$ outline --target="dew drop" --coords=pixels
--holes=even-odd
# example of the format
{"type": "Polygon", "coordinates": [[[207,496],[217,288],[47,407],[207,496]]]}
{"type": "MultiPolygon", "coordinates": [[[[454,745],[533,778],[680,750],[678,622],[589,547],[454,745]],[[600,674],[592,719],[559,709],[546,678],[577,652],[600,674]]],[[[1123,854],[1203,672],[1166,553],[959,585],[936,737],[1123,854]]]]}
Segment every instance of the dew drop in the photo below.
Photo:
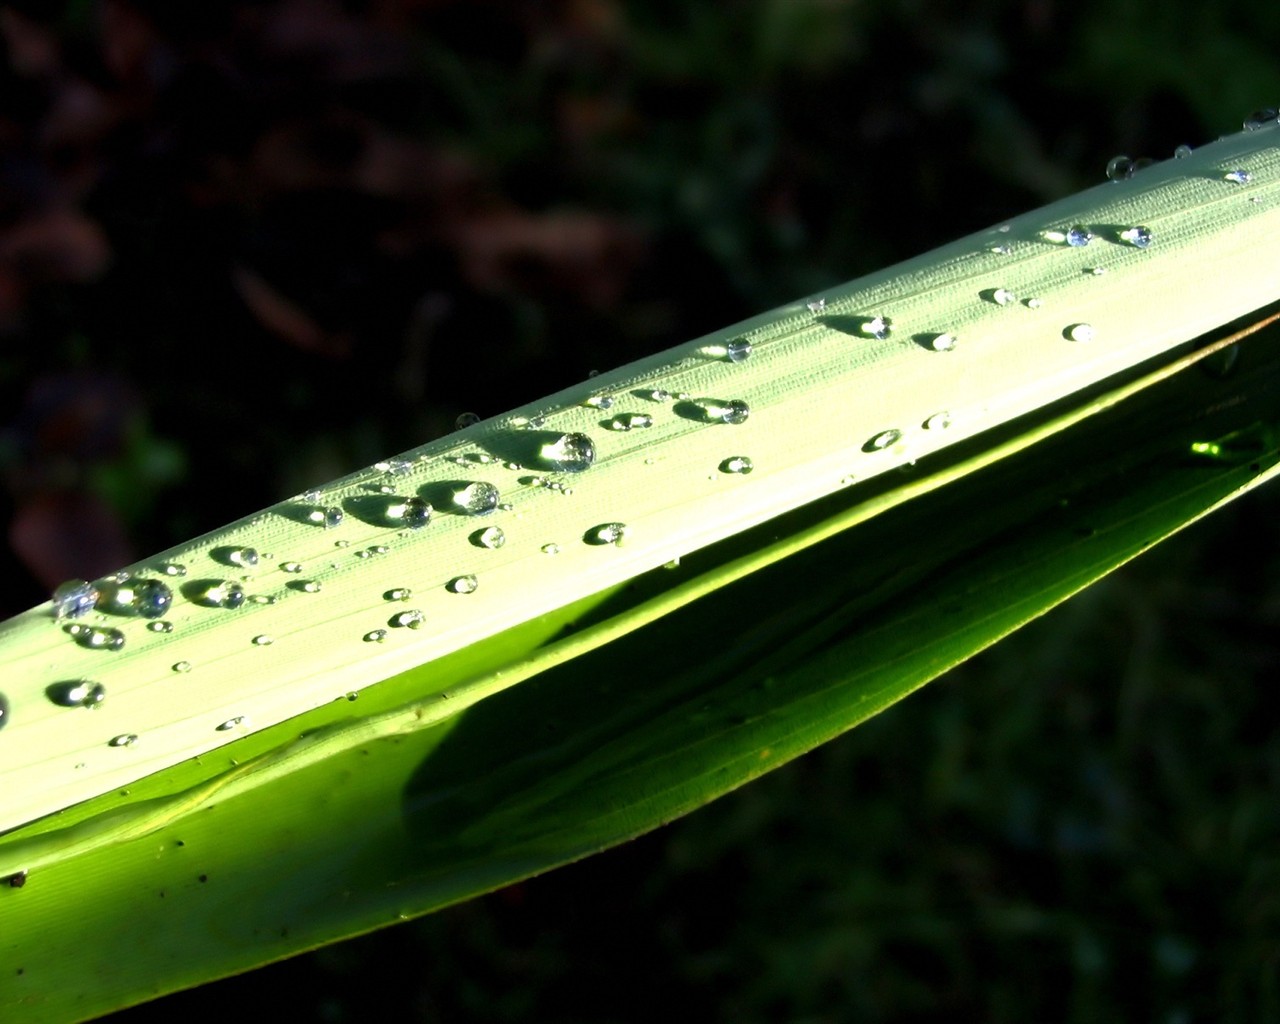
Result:
{"type": "Polygon", "coordinates": [[[330,529],[339,526],[344,518],[344,512],[338,507],[332,506],[323,510],[322,517],[323,524],[326,529],[330,529]]]}
{"type": "Polygon", "coordinates": [[[478,481],[457,489],[453,495],[453,503],[457,511],[467,516],[481,516],[490,514],[497,508],[500,496],[498,488],[491,483],[478,481]]]}
{"type": "Polygon", "coordinates": [[[46,688],[46,694],[51,701],[59,706],[71,708],[77,707],[88,708],[96,708],[105,700],[106,690],[103,684],[86,680],[70,680],[52,684],[46,688]]]}
{"type": "Polygon", "coordinates": [[[446,585],[446,589],[455,594],[469,594],[474,592],[478,587],[478,581],[476,575],[463,575],[450,580],[446,585]]]}
{"type": "Polygon", "coordinates": [[[902,437],[902,431],[890,428],[875,435],[869,439],[864,447],[864,451],[877,451],[885,449],[897,443],[902,437]]]}
{"type": "Polygon", "coordinates": [[[308,580],[289,584],[301,592],[311,594],[319,593],[322,589],[322,585],[319,581],[313,580],[308,580]]]}
{"type": "Polygon", "coordinates": [[[459,414],[455,421],[455,429],[462,430],[475,425],[481,422],[481,418],[478,414],[471,412],[464,412],[459,414]]]}
{"type": "Polygon", "coordinates": [[[210,607],[218,607],[233,609],[241,607],[245,603],[246,595],[243,585],[235,580],[211,581],[197,597],[198,603],[210,607]]]}
{"type": "Polygon", "coordinates": [[[260,634],[252,638],[252,644],[256,646],[269,646],[274,643],[274,638],[267,634],[260,634]]]}
{"type": "Polygon", "coordinates": [[[241,547],[228,552],[226,556],[232,564],[246,568],[252,568],[258,565],[259,559],[259,554],[257,550],[251,547],[241,547]]]}
{"type": "Polygon", "coordinates": [[[613,396],[608,394],[602,394],[589,397],[582,404],[587,407],[606,410],[613,407],[615,400],[613,396]]]}
{"type": "Polygon", "coordinates": [[[538,455],[542,463],[555,471],[575,473],[585,471],[593,464],[596,456],[596,449],[593,441],[587,434],[574,432],[563,434],[541,445],[538,455]]]}
{"type": "Polygon", "coordinates": [[[1098,266],[1085,268],[1084,273],[1090,276],[1103,276],[1106,272],[1106,268],[1098,266]]]}
{"type": "Polygon", "coordinates": [[[826,302],[825,298],[818,298],[818,299],[811,301],[806,304],[807,308],[810,312],[818,313],[824,310],[826,306],[826,302]]]}
{"type": "Polygon", "coordinates": [[[159,619],[170,609],[173,599],[173,593],[170,587],[159,580],[143,579],[133,583],[132,590],[131,608],[140,617],[151,620],[159,619]]]}
{"type": "Polygon", "coordinates": [[[422,611],[415,609],[397,613],[388,620],[388,625],[397,628],[404,628],[417,629],[421,628],[425,621],[425,617],[422,611]]]}
{"type": "Polygon", "coordinates": [[[1184,159],[1190,157],[1193,151],[1191,146],[1186,144],[1179,144],[1174,150],[1173,155],[1175,159],[1184,159]]]}
{"type": "Polygon", "coordinates": [[[994,289],[990,294],[991,301],[1000,306],[1006,306],[1016,301],[1016,295],[1008,289],[1002,287],[994,289]]]}
{"type": "Polygon", "coordinates": [[[953,350],[956,346],[957,341],[954,335],[946,332],[941,332],[922,336],[924,340],[925,345],[932,350],[941,352],[953,350]]]}
{"type": "Polygon", "coordinates": [[[990,247],[988,251],[994,254],[1001,255],[1007,255],[1011,252],[1011,247],[1005,244],[998,244],[990,247]]]}
{"type": "Polygon", "coordinates": [[[949,411],[941,411],[931,415],[924,420],[922,425],[924,429],[931,430],[941,430],[949,428],[951,424],[951,417],[949,411]]]}
{"type": "Polygon", "coordinates": [[[1137,168],[1134,161],[1126,155],[1117,155],[1109,160],[1105,169],[1105,176],[1112,181],[1120,181],[1130,179],[1137,168]]]}
{"type": "Polygon", "coordinates": [[[160,567],[160,571],[166,576],[182,578],[186,576],[188,571],[185,565],[178,563],[165,563],[160,567]]]}
{"type": "Polygon", "coordinates": [[[366,642],[375,643],[380,643],[384,642],[388,635],[387,630],[379,628],[371,631],[365,634],[362,639],[366,642]]]}
{"type": "Polygon", "coordinates": [[[1224,174],[1224,180],[1230,183],[1242,185],[1247,184],[1252,180],[1252,174],[1246,170],[1242,169],[1234,169],[1224,174]]]}
{"type": "Polygon", "coordinates": [[[93,610],[100,596],[99,591],[91,584],[83,580],[69,580],[57,586],[52,595],[52,603],[54,616],[57,621],[79,618],[93,610]]]}
{"type": "Polygon", "coordinates": [[[542,553],[552,556],[559,554],[560,548],[558,544],[554,543],[548,543],[543,545],[542,545],[540,549],[542,553]]]}
{"type": "Polygon", "coordinates": [[[625,538],[627,531],[625,524],[618,522],[612,522],[598,525],[587,531],[584,538],[587,543],[598,546],[613,545],[620,545],[625,538]]]}
{"type": "Polygon", "coordinates": [[[137,734],[129,733],[124,733],[114,737],[109,741],[109,745],[113,747],[129,747],[133,745],[137,742],[138,738],[137,734]]]}
{"type": "Polygon", "coordinates": [[[368,548],[368,553],[375,555],[383,555],[389,552],[389,547],[385,545],[373,545],[368,548]]]}
{"type": "Polygon", "coordinates": [[[303,565],[295,561],[285,561],[280,566],[281,571],[291,574],[297,574],[303,572],[303,565]]]}
{"type": "Polygon", "coordinates": [[[79,646],[93,650],[101,650],[120,651],[125,645],[125,636],[120,630],[109,627],[92,627],[77,625],[72,625],[65,628],[79,646]]]}
{"type": "Polygon", "coordinates": [[[1243,123],[1243,130],[1248,131],[1255,131],[1276,124],[1280,119],[1280,112],[1276,108],[1266,107],[1254,111],[1247,116],[1243,123]]]}
{"type": "Polygon", "coordinates": [[[216,731],[230,731],[242,725],[245,721],[244,716],[237,716],[223,722],[216,727],[216,731]]]}
{"type": "Polygon", "coordinates": [[[1064,329],[1063,335],[1066,339],[1077,342],[1087,342],[1093,339],[1095,332],[1093,326],[1087,323],[1075,323],[1064,329]]]}
{"type": "Polygon", "coordinates": [[[174,663],[171,667],[171,670],[176,673],[183,674],[189,673],[192,669],[192,665],[189,661],[183,660],[174,663]]]}
{"type": "Polygon", "coordinates": [[[889,318],[879,315],[865,319],[857,329],[865,336],[881,340],[887,339],[892,331],[892,322],[889,318]]]}
{"type": "Polygon", "coordinates": [[[248,597],[249,602],[259,605],[272,605],[276,603],[276,598],[272,595],[264,595],[261,594],[248,597]]]}
{"type": "Polygon", "coordinates": [[[1093,234],[1085,225],[1074,225],[1065,232],[1064,240],[1069,247],[1086,247],[1093,239],[1093,234]]]}
{"type": "Polygon", "coordinates": [[[401,587],[388,590],[382,595],[385,601],[407,601],[412,595],[412,591],[408,588],[401,587]]]}
{"type": "Polygon", "coordinates": [[[505,534],[501,529],[495,526],[491,526],[474,532],[470,536],[471,543],[476,546],[488,549],[494,549],[501,548],[506,542],[505,534]]]}
{"type": "Polygon", "coordinates": [[[431,521],[433,506],[420,497],[410,497],[404,502],[401,519],[405,526],[411,529],[419,529],[427,525],[431,521]]]}
{"type": "Polygon", "coordinates": [[[0,694],[0,730],[7,724],[11,717],[10,705],[8,699],[2,694],[0,694]]]}
{"type": "Polygon", "coordinates": [[[1145,249],[1152,243],[1153,237],[1151,230],[1147,226],[1137,225],[1125,229],[1118,234],[1121,240],[1139,249],[1145,249]]]}
{"type": "Polygon", "coordinates": [[[720,471],[727,474],[739,474],[744,475],[749,474],[753,471],[754,467],[752,460],[746,456],[733,456],[722,461],[719,466],[720,471]]]}
{"type": "Polygon", "coordinates": [[[168,634],[173,632],[174,628],[173,623],[165,620],[156,620],[148,623],[146,627],[150,632],[168,634]]]}
{"type": "Polygon", "coordinates": [[[627,413],[613,417],[608,424],[609,429],[620,432],[626,432],[636,429],[650,428],[653,424],[653,418],[647,414],[627,413]]]}
{"type": "Polygon", "coordinates": [[[662,403],[669,402],[672,398],[671,393],[663,389],[645,389],[634,392],[637,396],[656,403],[662,403]]]}
{"type": "Polygon", "coordinates": [[[751,356],[753,349],[751,342],[745,339],[736,339],[726,343],[724,356],[727,361],[734,363],[743,362],[751,356]]]}

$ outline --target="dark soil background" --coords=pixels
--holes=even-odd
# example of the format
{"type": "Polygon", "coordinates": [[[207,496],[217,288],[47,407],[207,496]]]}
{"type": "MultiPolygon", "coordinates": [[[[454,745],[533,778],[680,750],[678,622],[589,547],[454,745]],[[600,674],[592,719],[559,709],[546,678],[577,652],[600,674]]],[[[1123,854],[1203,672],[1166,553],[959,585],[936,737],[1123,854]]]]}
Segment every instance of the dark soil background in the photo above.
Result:
{"type": "MultiPolygon", "coordinates": [[[[915,253],[1097,181],[1115,153],[1161,158],[1235,129],[1252,108],[1280,102],[1280,5],[1066,0],[682,0],[24,0],[0,6],[0,615],[22,611],[65,577],[91,577],[448,430],[461,411],[490,415],[586,376],[915,253]]],[[[1263,492],[1218,515],[853,734],[680,822],[620,849],[420,921],[117,1015],[123,1023],[272,1008],[291,1021],[643,1021],[675,1015],[731,1021],[1280,1021],[1280,766],[1276,496],[1263,492]]]]}

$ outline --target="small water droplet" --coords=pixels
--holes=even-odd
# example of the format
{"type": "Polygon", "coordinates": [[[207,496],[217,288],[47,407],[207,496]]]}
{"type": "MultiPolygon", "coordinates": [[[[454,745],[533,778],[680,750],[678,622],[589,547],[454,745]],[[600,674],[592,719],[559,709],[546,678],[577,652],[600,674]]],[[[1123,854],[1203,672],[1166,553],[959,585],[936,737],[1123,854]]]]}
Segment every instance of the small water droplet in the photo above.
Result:
{"type": "Polygon", "coordinates": [[[1084,273],[1091,276],[1103,276],[1106,272],[1106,268],[1098,266],[1085,268],[1084,273]]]}
{"type": "Polygon", "coordinates": [[[1280,111],[1272,107],[1265,107],[1254,111],[1247,116],[1243,123],[1243,130],[1248,131],[1255,131],[1280,122],[1280,111]]]}
{"type": "Polygon", "coordinates": [[[407,601],[412,595],[412,591],[408,588],[401,587],[388,590],[383,594],[384,600],[391,601],[407,601]]]}
{"type": "Polygon", "coordinates": [[[863,335],[880,340],[888,339],[892,331],[892,320],[879,314],[863,321],[858,329],[863,335]]]}
{"type": "Polygon", "coordinates": [[[1043,304],[1042,300],[1038,297],[1029,297],[1022,301],[1026,307],[1030,309],[1039,309],[1043,304]]]}
{"type": "Polygon", "coordinates": [[[411,471],[413,465],[411,461],[403,459],[391,459],[375,463],[374,468],[385,474],[395,476],[404,475],[411,471]]]}
{"type": "Polygon", "coordinates": [[[172,577],[186,577],[188,569],[185,565],[178,563],[165,563],[159,569],[164,575],[172,577]]]}
{"type": "Polygon", "coordinates": [[[1174,150],[1173,155],[1175,159],[1184,159],[1190,157],[1193,151],[1191,146],[1186,144],[1179,144],[1174,150]]]}
{"type": "Polygon", "coordinates": [[[730,362],[735,363],[743,362],[751,356],[753,349],[751,342],[745,339],[734,339],[725,345],[725,359],[730,362]]]}
{"type": "Polygon", "coordinates": [[[476,575],[463,575],[450,580],[446,585],[446,589],[455,594],[469,594],[474,592],[478,587],[478,581],[476,575]]]}
{"type": "Polygon", "coordinates": [[[988,251],[994,254],[1001,255],[1008,255],[1012,248],[1006,244],[998,244],[990,247],[988,251]]]}
{"type": "Polygon", "coordinates": [[[555,543],[548,543],[543,545],[542,545],[540,549],[542,553],[552,556],[557,555],[560,551],[559,545],[555,543]]]}
{"type": "Polygon", "coordinates": [[[575,432],[563,434],[541,445],[538,452],[539,460],[549,468],[559,472],[575,473],[585,471],[594,463],[596,456],[596,447],[590,436],[584,433],[575,432]]]}
{"type": "Polygon", "coordinates": [[[941,430],[949,428],[951,424],[951,417],[949,411],[941,411],[931,415],[924,420],[922,425],[924,429],[931,430],[941,430]]]}
{"type": "Polygon", "coordinates": [[[2,694],[0,694],[0,730],[9,722],[11,716],[11,711],[8,699],[2,694]]]}
{"type": "Polygon", "coordinates": [[[1076,323],[1068,326],[1063,332],[1063,336],[1069,340],[1077,342],[1087,342],[1093,339],[1095,332],[1093,326],[1087,323],[1076,323]]]}
{"type": "Polygon", "coordinates": [[[1136,162],[1126,155],[1117,155],[1109,160],[1105,169],[1105,176],[1112,181],[1122,181],[1131,178],[1138,168],[1136,162]]]}
{"type": "Polygon", "coordinates": [[[189,661],[183,660],[174,663],[171,667],[171,670],[180,674],[185,674],[190,672],[192,668],[192,664],[189,661]]]}
{"type": "Polygon", "coordinates": [[[309,504],[316,504],[320,502],[322,495],[322,491],[318,488],[312,488],[303,493],[299,499],[309,504]]]}
{"type": "Polygon", "coordinates": [[[289,584],[290,588],[295,589],[303,593],[312,594],[319,593],[322,589],[322,583],[315,580],[307,580],[305,581],[296,581],[289,584]]]}
{"type": "Polygon", "coordinates": [[[280,566],[281,571],[292,574],[297,574],[303,572],[303,565],[295,561],[285,561],[280,566]]]}
{"type": "Polygon", "coordinates": [[[474,532],[470,536],[471,543],[476,546],[488,549],[494,549],[501,548],[506,542],[505,533],[498,527],[492,526],[474,532]]]}
{"type": "Polygon", "coordinates": [[[371,545],[368,550],[372,555],[382,555],[387,554],[390,550],[387,545],[371,545]]]}
{"type": "Polygon", "coordinates": [[[309,513],[308,518],[311,522],[321,525],[327,529],[335,528],[343,522],[344,516],[342,509],[336,506],[332,506],[324,508],[316,509],[309,513]]]}
{"type": "Polygon", "coordinates": [[[216,727],[216,731],[229,731],[242,725],[245,721],[244,716],[237,716],[223,722],[216,727]]]}
{"type": "Polygon", "coordinates": [[[145,626],[151,632],[168,634],[173,632],[174,628],[173,623],[165,620],[151,621],[145,626]]]}
{"type": "Polygon", "coordinates": [[[672,398],[671,393],[663,389],[642,389],[632,393],[655,403],[664,403],[669,402],[672,398]]]}
{"type": "Polygon", "coordinates": [[[71,625],[64,628],[80,647],[93,650],[101,650],[120,651],[125,645],[125,636],[120,630],[109,627],[92,627],[80,625],[71,625]]]}
{"type": "Polygon", "coordinates": [[[1224,180],[1230,183],[1242,185],[1247,184],[1252,180],[1252,174],[1246,170],[1242,169],[1234,169],[1223,174],[1224,180]]]}
{"type": "Polygon", "coordinates": [[[481,418],[478,414],[471,412],[464,412],[459,414],[455,421],[455,429],[462,430],[475,425],[481,422],[481,418]]]}
{"type": "Polygon", "coordinates": [[[380,643],[384,642],[389,634],[387,630],[379,628],[371,631],[365,634],[362,639],[366,642],[376,643],[380,643]]]}
{"type": "Polygon", "coordinates": [[[138,738],[137,734],[129,733],[121,734],[114,737],[109,741],[109,745],[113,747],[128,747],[133,745],[137,742],[138,738]]]}
{"type": "Polygon", "coordinates": [[[259,594],[250,596],[247,600],[254,604],[261,605],[272,605],[276,603],[276,598],[272,595],[259,594]]]}
{"type": "Polygon", "coordinates": [[[404,628],[417,629],[421,628],[425,621],[425,616],[421,610],[414,609],[398,613],[388,620],[388,625],[397,628],[404,628]]]}
{"type": "Polygon", "coordinates": [[[653,424],[653,418],[646,414],[628,413],[618,415],[612,418],[608,424],[609,429],[620,432],[627,432],[633,429],[650,428],[653,424]]]}
{"type": "Polygon", "coordinates": [[[1118,236],[1121,240],[1137,248],[1142,249],[1149,247],[1153,240],[1152,232],[1147,226],[1137,225],[1122,230],[1118,236]]]}
{"type": "Polygon", "coordinates": [[[721,462],[719,466],[720,471],[727,474],[749,474],[753,471],[754,467],[753,461],[747,456],[733,456],[721,462]]]}
{"type": "Polygon", "coordinates": [[[491,483],[478,481],[459,488],[453,493],[453,504],[457,511],[467,516],[481,516],[490,514],[497,508],[500,496],[498,488],[491,483]]]}
{"type": "Polygon", "coordinates": [[[925,346],[934,351],[951,351],[956,347],[957,341],[954,335],[946,332],[941,332],[921,336],[925,346]]]}
{"type": "Polygon", "coordinates": [[[243,585],[236,581],[226,580],[222,581],[210,581],[197,596],[198,603],[210,607],[220,607],[230,609],[238,608],[245,603],[246,595],[243,585]]]}
{"type": "Polygon", "coordinates": [[[885,449],[897,443],[902,437],[902,431],[893,428],[879,432],[869,439],[864,446],[864,451],[877,451],[885,449]]]}
{"type": "Polygon", "coordinates": [[[269,646],[274,643],[274,638],[267,634],[260,634],[252,638],[252,644],[256,646],[269,646]]]}
{"type": "Polygon", "coordinates": [[[400,518],[404,525],[410,529],[419,529],[425,526],[430,522],[433,511],[433,506],[420,497],[410,497],[404,503],[400,518]]]}
{"type": "Polygon", "coordinates": [[[46,694],[53,703],[63,707],[97,708],[106,698],[106,688],[100,683],[82,679],[64,681],[52,684],[46,688],[46,694]]]}
{"type": "Polygon", "coordinates": [[[1006,306],[1016,301],[1016,295],[1011,291],[1005,288],[1001,287],[991,291],[990,295],[991,301],[1000,306],[1006,306]]]}
{"type": "Polygon", "coordinates": [[[585,407],[606,410],[612,408],[615,402],[614,396],[609,394],[602,394],[589,397],[582,403],[585,407]]]}
{"type": "Polygon", "coordinates": [[[701,410],[704,418],[707,422],[721,422],[734,425],[741,424],[749,418],[751,408],[744,400],[732,400],[726,401],[711,399],[698,400],[696,404],[701,410]]]}
{"type": "Polygon", "coordinates": [[[625,524],[618,522],[613,522],[598,525],[587,531],[584,537],[585,541],[589,544],[600,546],[609,545],[620,545],[625,539],[627,532],[625,524]]]}
{"type": "Polygon", "coordinates": [[[74,579],[60,584],[54,591],[52,597],[53,614],[57,621],[79,618],[93,610],[100,596],[98,589],[86,581],[74,579]]]}
{"type": "Polygon", "coordinates": [[[259,554],[257,550],[251,547],[241,547],[227,552],[227,558],[232,564],[247,568],[252,568],[258,565],[259,559],[259,554]]]}
{"type": "Polygon", "coordinates": [[[824,310],[826,306],[826,302],[825,298],[818,298],[818,299],[811,301],[806,304],[807,308],[810,312],[818,313],[824,310]]]}
{"type": "Polygon", "coordinates": [[[1094,237],[1092,233],[1085,225],[1074,225],[1065,232],[1064,239],[1067,245],[1071,247],[1084,247],[1090,244],[1094,237]]]}

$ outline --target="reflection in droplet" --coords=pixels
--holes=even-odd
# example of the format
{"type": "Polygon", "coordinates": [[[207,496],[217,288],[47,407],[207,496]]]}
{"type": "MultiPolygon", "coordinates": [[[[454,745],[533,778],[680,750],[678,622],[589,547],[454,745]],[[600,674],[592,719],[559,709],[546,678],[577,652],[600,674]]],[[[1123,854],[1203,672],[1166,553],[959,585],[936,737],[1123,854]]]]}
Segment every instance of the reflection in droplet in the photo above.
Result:
{"type": "Polygon", "coordinates": [[[1068,229],[1065,233],[1064,239],[1067,245],[1071,247],[1085,247],[1093,240],[1093,234],[1086,226],[1077,224],[1068,229]]]}

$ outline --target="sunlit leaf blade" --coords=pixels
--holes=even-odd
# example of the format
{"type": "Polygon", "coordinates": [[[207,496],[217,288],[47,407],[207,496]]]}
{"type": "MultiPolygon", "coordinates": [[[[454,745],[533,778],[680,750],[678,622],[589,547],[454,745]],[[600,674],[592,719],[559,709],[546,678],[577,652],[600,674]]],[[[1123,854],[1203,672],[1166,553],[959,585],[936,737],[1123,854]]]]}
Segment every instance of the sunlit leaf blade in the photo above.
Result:
{"type": "MultiPolygon", "coordinates": [[[[1273,475],[1280,462],[1280,360],[1273,335],[1248,341],[1241,372],[1221,380],[1191,369],[1028,449],[716,590],[680,610],[508,689],[433,727],[351,745],[225,800],[215,799],[146,834],[33,870],[21,889],[0,891],[0,1009],[7,1021],[74,1020],[248,968],[457,901],[622,841],[689,811],[857,724],[1210,510],[1273,475]]],[[[781,530],[803,531],[868,495],[855,489],[636,583],[637,596],[662,595],[722,570],[781,530]]],[[[608,605],[582,615],[579,637],[608,622],[608,605]]],[[[644,600],[619,613],[643,620],[644,600]]]]}

